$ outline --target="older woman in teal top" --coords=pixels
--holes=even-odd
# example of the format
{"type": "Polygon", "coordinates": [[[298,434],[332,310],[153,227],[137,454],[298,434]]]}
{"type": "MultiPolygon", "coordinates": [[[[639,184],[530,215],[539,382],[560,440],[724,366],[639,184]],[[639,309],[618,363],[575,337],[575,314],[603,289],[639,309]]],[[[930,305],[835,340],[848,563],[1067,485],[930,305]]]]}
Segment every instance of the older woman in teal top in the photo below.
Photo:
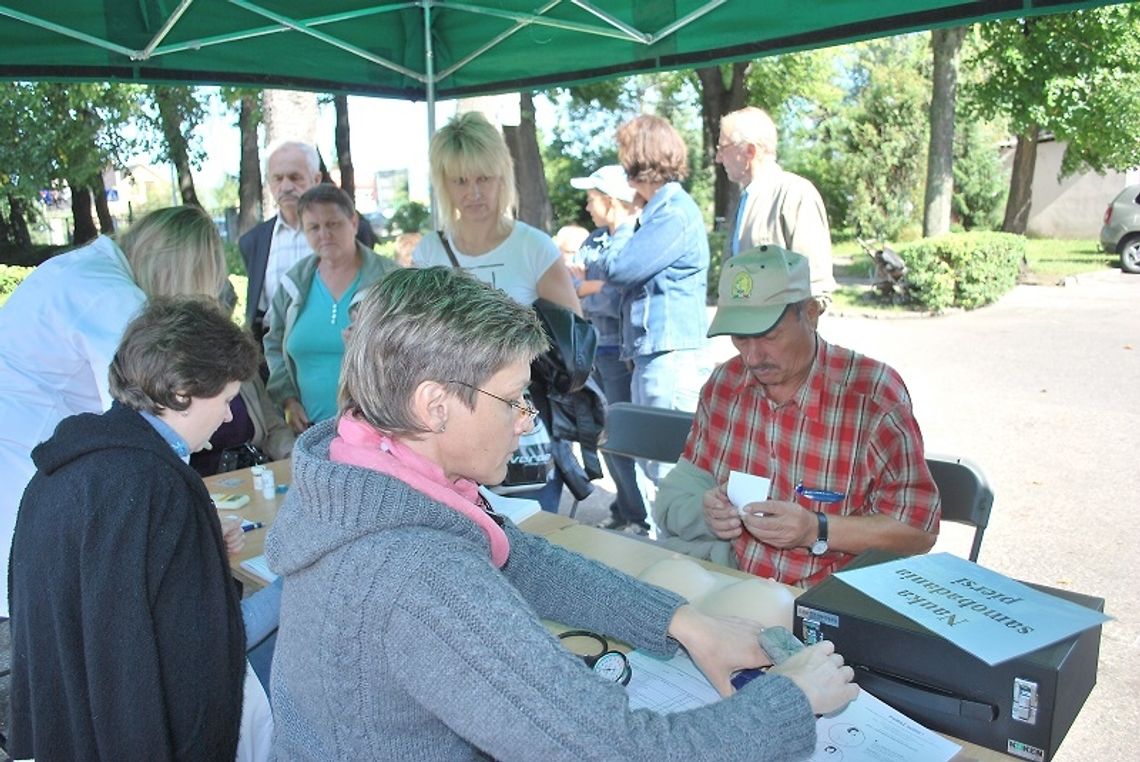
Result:
{"type": "Polygon", "coordinates": [[[298,262],[285,276],[274,298],[270,314],[270,329],[263,342],[269,371],[268,390],[274,401],[284,409],[286,421],[298,434],[314,423],[333,417],[337,411],[337,390],[344,347],[343,331],[350,323],[349,309],[370,286],[399,267],[356,242],[355,237],[358,221],[352,200],[343,190],[323,183],[310,189],[299,199],[298,212],[302,228],[314,253],[298,262]]]}

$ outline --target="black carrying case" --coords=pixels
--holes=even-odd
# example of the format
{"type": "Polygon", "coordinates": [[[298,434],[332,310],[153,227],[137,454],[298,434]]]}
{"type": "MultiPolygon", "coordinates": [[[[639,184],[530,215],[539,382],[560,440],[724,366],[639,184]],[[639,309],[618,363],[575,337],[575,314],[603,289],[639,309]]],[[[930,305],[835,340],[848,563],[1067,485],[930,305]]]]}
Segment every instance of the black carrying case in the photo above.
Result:
{"type": "MultiPolygon", "coordinates": [[[[992,666],[836,578],[832,576],[796,599],[794,633],[808,644],[824,639],[832,641],[848,663],[855,668],[857,682],[864,689],[926,727],[995,750],[1025,759],[1045,762],[1053,756],[1095,684],[1101,633],[1099,625],[1058,643],[992,666]]],[[[1104,611],[1104,599],[1028,583],[1032,587],[1097,611],[1104,611]]],[[[883,563],[899,556],[872,550],[854,560],[847,569],[883,563]]]]}

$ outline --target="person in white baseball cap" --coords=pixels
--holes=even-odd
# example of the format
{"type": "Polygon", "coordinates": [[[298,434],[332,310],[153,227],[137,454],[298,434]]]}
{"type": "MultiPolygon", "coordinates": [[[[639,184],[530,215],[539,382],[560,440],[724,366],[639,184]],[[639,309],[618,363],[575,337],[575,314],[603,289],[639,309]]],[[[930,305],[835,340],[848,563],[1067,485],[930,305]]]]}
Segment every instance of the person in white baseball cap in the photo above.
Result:
{"type": "Polygon", "coordinates": [[[587,177],[572,178],[570,182],[572,187],[581,190],[594,190],[630,205],[634,203],[635,191],[629,184],[625,171],[621,166],[616,164],[601,167],[587,177]]]}
{"type": "MultiPolygon", "coordinates": [[[[587,192],[586,208],[596,227],[580,248],[572,270],[585,314],[595,326],[599,338],[595,361],[596,374],[609,403],[630,401],[632,373],[629,364],[621,359],[621,289],[605,283],[605,273],[610,261],[619,256],[633,234],[638,211],[635,201],[636,195],[620,165],[605,165],[586,177],[572,178],[571,186],[587,192]]],[[[598,525],[604,528],[646,534],[650,529],[645,499],[639,486],[635,462],[631,458],[606,454],[603,458],[616,487],[615,499],[610,506],[610,516],[598,525]]]]}

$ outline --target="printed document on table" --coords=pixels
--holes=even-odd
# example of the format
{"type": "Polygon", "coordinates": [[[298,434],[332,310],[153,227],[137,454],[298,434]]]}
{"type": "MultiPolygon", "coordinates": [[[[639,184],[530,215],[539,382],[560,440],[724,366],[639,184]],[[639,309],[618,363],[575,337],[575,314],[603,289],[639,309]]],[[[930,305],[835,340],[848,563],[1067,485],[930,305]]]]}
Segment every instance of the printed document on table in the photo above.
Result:
{"type": "Polygon", "coordinates": [[[481,485],[478,490],[494,511],[499,514],[507,517],[517,525],[531,516],[536,514],[542,509],[537,500],[499,495],[481,485]]]}
{"type": "Polygon", "coordinates": [[[645,708],[660,713],[669,713],[694,708],[718,701],[720,696],[683,650],[679,650],[671,659],[661,659],[636,650],[628,654],[632,674],[627,690],[631,709],[645,708]]]}
{"type": "Polygon", "coordinates": [[[923,760],[927,762],[945,762],[955,756],[961,747],[906,717],[865,691],[861,691],[857,698],[837,714],[822,717],[817,720],[817,743],[810,762],[895,762],[899,760],[923,760]]]}
{"type": "MultiPolygon", "coordinates": [[[[1102,613],[1035,589],[946,552],[899,559],[879,564],[836,572],[835,577],[991,665],[1043,648],[1110,619],[1102,613]]],[[[799,605],[796,612],[808,619],[812,618],[812,609],[799,605]]]]}
{"type": "Polygon", "coordinates": [[[240,566],[247,571],[259,577],[269,583],[273,583],[279,576],[270,570],[266,557],[262,554],[251,558],[241,562],[240,566]]]}
{"type": "MultiPolygon", "coordinates": [[[[945,762],[956,755],[960,747],[906,717],[868,693],[861,691],[858,697],[840,712],[817,720],[817,745],[809,762],[896,762],[900,760],[923,760],[927,762],[945,762]]],[[[630,709],[648,709],[662,714],[694,709],[718,701],[719,695],[687,655],[680,649],[672,659],[660,659],[636,650],[629,654],[632,676],[627,688],[630,709]]]]}

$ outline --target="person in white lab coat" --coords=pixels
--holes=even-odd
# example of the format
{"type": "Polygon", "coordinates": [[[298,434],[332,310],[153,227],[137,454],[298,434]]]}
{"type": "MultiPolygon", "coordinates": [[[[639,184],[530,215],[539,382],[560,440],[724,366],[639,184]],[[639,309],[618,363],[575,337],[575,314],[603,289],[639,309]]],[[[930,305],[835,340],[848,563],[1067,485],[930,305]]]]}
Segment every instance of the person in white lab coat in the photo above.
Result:
{"type": "MultiPolygon", "coordinates": [[[[226,269],[221,240],[211,218],[199,207],[183,206],[155,210],[115,237],[101,236],[81,247],[49,259],[29,275],[0,310],[0,565],[6,572],[19,499],[35,471],[31,458],[32,447],[50,437],[59,421],[76,413],[102,411],[109,408],[108,367],[127,325],[151,296],[200,294],[218,298],[225,284],[226,269]]],[[[0,616],[8,616],[8,585],[3,585],[0,616]]]]}

